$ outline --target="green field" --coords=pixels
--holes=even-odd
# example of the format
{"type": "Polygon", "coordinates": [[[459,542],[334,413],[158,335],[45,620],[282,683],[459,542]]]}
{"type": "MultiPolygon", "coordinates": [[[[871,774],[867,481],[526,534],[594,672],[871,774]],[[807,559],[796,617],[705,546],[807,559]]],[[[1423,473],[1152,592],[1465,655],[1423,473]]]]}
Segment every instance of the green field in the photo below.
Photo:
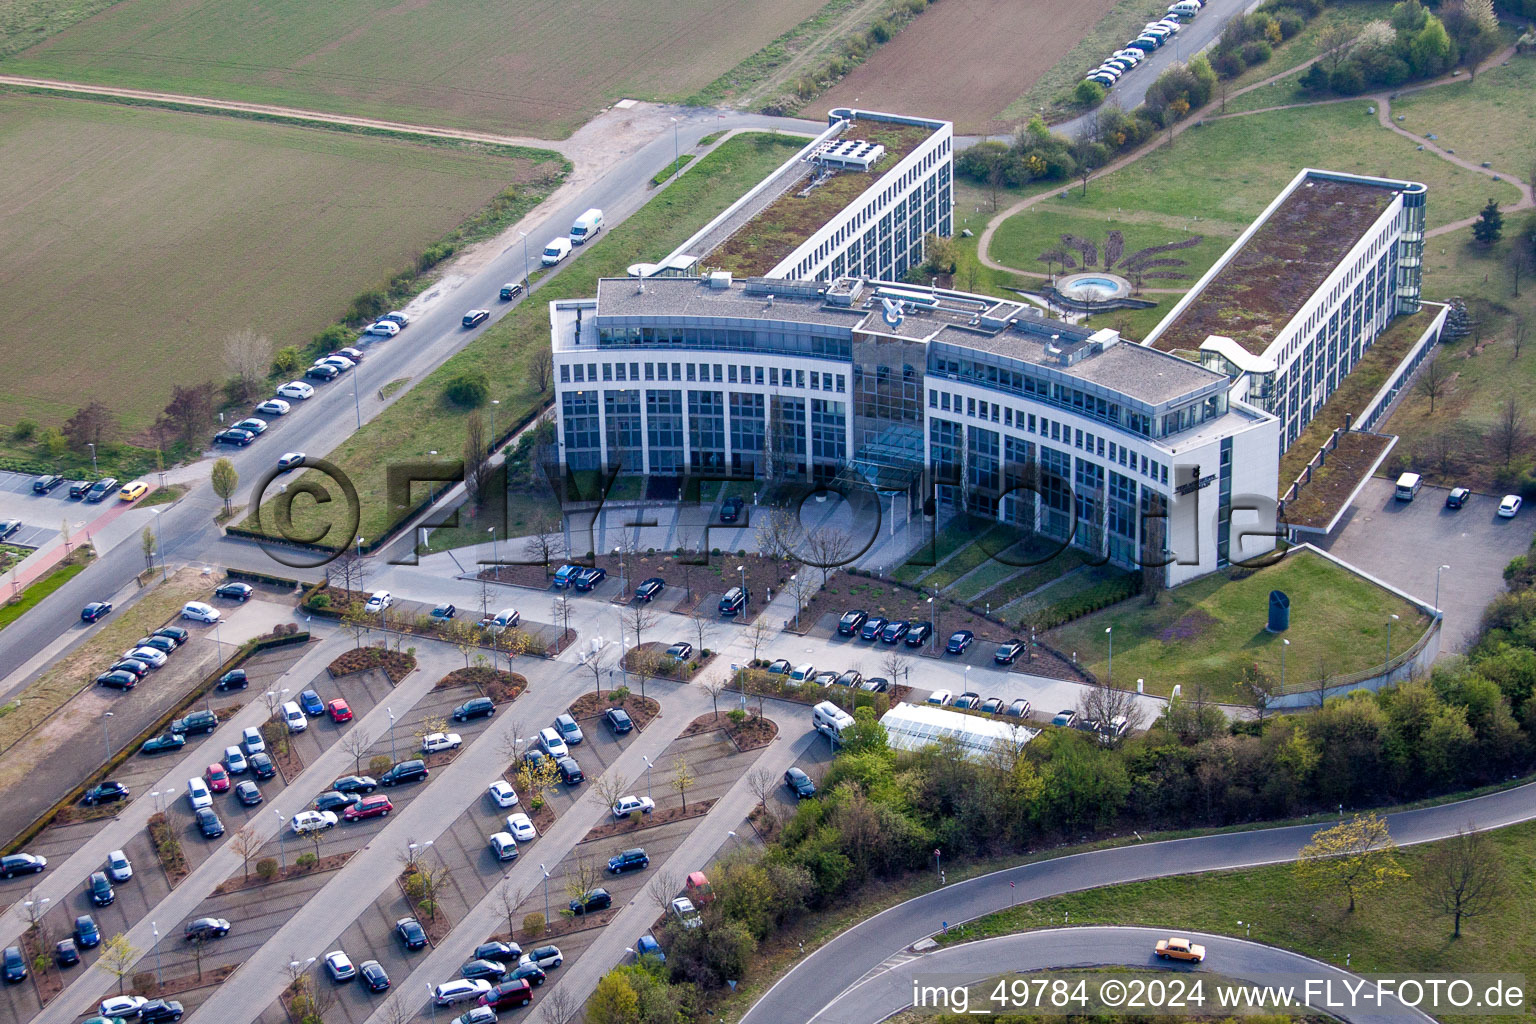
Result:
{"type": "MultiPolygon", "coordinates": [[[[463,449],[467,412],[449,404],[443,396],[447,382],[470,369],[486,373],[492,398],[499,400],[500,425],[529,413],[548,396],[535,392],[527,366],[532,352],[549,345],[548,300],[595,295],[598,277],[624,276],[629,264],[662,257],[805,144],[800,136],[753,134],[738,135],[686,168],[679,180],[660,191],[641,210],[609,231],[536,292],[536,301],[527,302],[494,325],[325,457],[350,474],[362,503],[359,531],[364,538],[378,538],[400,515],[385,499],[384,465],[408,458],[422,458],[434,449],[453,459],[463,449]]],[[[315,505],[295,504],[294,520],[312,525],[323,520],[314,515],[315,505]]],[[[425,485],[417,485],[413,498],[425,497],[425,485]]]]}
{"type": "MultiPolygon", "coordinates": [[[[306,0],[124,0],[0,64],[6,72],[426,123],[530,134],[543,138],[564,137],[614,100],[680,98],[704,87],[819,10],[825,0],[782,0],[771,5],[744,0],[673,0],[660,4],[638,0],[535,0],[511,5],[483,0],[400,3],[390,0],[313,3],[306,0]]],[[[39,11],[55,7],[54,0],[8,0],[39,11]]]]}
{"type": "Polygon", "coordinates": [[[5,285],[8,330],[0,344],[9,382],[0,392],[0,424],[26,418],[57,426],[92,397],[109,402],[130,434],[148,426],[164,406],[173,385],[225,380],[222,345],[229,332],[249,326],[280,346],[303,342],[344,310],[355,295],[414,265],[418,254],[517,182],[555,184],[558,157],[529,149],[517,159],[477,151],[213,116],[44,96],[0,94],[0,266],[5,285]]]}
{"type": "Polygon", "coordinates": [[[1203,684],[1210,699],[1248,703],[1248,695],[1237,691],[1244,670],[1255,665],[1277,682],[1281,674],[1281,636],[1265,631],[1270,590],[1287,592],[1292,603],[1286,671],[1288,687],[1293,690],[1318,677],[1320,665],[1334,678],[1386,661],[1386,625],[1391,614],[1401,615],[1392,636],[1393,652],[1400,652],[1420,636],[1428,621],[1404,600],[1310,552],[1300,552],[1240,580],[1230,580],[1225,572],[1211,575],[1165,592],[1153,607],[1138,597],[1057,628],[1046,637],[1057,649],[1077,652],[1080,661],[1103,680],[1109,670],[1105,627],[1114,627],[1114,682],[1124,685],[1141,677],[1148,692],[1167,695],[1180,683],[1186,696],[1203,684]]]}

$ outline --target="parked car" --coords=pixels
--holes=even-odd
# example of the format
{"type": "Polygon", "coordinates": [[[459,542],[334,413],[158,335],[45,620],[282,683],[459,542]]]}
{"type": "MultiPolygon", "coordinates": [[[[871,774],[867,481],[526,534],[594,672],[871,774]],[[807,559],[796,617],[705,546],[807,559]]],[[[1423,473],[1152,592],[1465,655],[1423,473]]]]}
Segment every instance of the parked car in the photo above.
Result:
{"type": "Polygon", "coordinates": [[[952,706],[956,708],[969,709],[977,707],[981,699],[979,693],[968,691],[953,699],[952,706]]]}
{"type": "Polygon", "coordinates": [[[650,933],[640,937],[637,941],[634,948],[637,960],[647,956],[654,956],[659,963],[665,963],[666,956],[659,942],[650,933]]]}
{"type": "Polygon", "coordinates": [[[18,983],[28,978],[28,971],[24,955],[19,946],[7,946],[0,955],[0,963],[3,963],[3,975],[5,983],[18,983]]]}
{"type": "Polygon", "coordinates": [[[376,817],[387,817],[394,808],[388,797],[382,794],[363,797],[344,811],[343,816],[344,820],[351,822],[376,817]]]}
{"type": "Polygon", "coordinates": [[[141,748],[141,754],[152,754],[181,749],[186,745],[185,735],[169,732],[146,741],[141,748]]]}
{"type": "Polygon", "coordinates": [[[808,774],[798,767],[791,767],[784,773],[784,781],[786,785],[798,800],[813,797],[816,792],[815,784],[808,774]]]}
{"type": "Polygon", "coordinates": [[[298,705],[305,715],[309,717],[319,717],[323,715],[325,706],[317,691],[310,689],[302,690],[297,701],[298,705]]]}
{"type": "Polygon", "coordinates": [[[185,604],[181,612],[181,618],[210,624],[219,622],[221,615],[218,610],[202,602],[193,601],[185,604]]]}
{"type": "Polygon", "coordinates": [[[125,690],[133,688],[138,683],[138,676],[130,672],[119,670],[112,670],[97,676],[95,682],[99,685],[125,690]]]}
{"type": "Polygon", "coordinates": [[[206,838],[216,838],[224,834],[224,826],[214,810],[210,806],[196,810],[195,815],[196,822],[201,833],[206,838]]]}
{"type": "Polygon", "coordinates": [[[719,613],[723,615],[734,616],[744,612],[750,600],[750,590],[738,586],[730,589],[722,596],[718,606],[719,613]]]}
{"type": "MultiPolygon", "coordinates": [[[[526,1006],[532,1001],[532,993],[529,981],[521,978],[510,978],[503,980],[477,999],[477,1005],[474,1010],[492,1011],[526,1006]]],[[[468,1018],[471,1016],[467,1013],[459,1019],[467,1024],[480,1024],[468,1018]]]]}
{"type": "Polygon", "coordinates": [[[362,962],[358,967],[361,978],[370,992],[380,992],[388,990],[390,986],[390,980],[386,971],[378,961],[370,959],[362,962]]]}
{"type": "Polygon", "coordinates": [[[231,427],[217,433],[212,440],[212,445],[230,445],[238,447],[246,447],[257,437],[252,431],[231,427]]]}
{"type": "Polygon", "coordinates": [[[353,980],[357,975],[357,969],[344,950],[336,949],[325,954],[323,961],[326,971],[334,983],[343,983],[353,980]]]}
{"type": "Polygon", "coordinates": [[[462,321],[462,326],[467,329],[476,327],[484,323],[489,319],[490,313],[488,310],[480,309],[473,309],[464,314],[462,321]]]}
{"type": "Polygon", "coordinates": [[[1462,487],[1453,487],[1448,493],[1445,502],[1445,507],[1449,509],[1458,509],[1462,508],[1470,497],[1472,492],[1468,488],[1462,487]]]}
{"type": "Polygon", "coordinates": [[[324,363],[316,363],[306,370],[305,377],[314,380],[329,382],[341,374],[335,366],[324,363]]]}
{"type": "Polygon", "coordinates": [[[567,745],[559,732],[552,727],[546,727],[539,732],[538,741],[540,747],[547,756],[558,758],[569,755],[569,750],[567,745]]]}
{"type": "Polygon", "coordinates": [[[330,789],[342,793],[371,794],[377,787],[378,783],[371,776],[361,775],[349,775],[336,779],[330,789]]]}
{"type": "Polygon", "coordinates": [[[106,906],[112,904],[115,900],[115,892],[110,880],[104,871],[91,872],[88,878],[87,889],[92,903],[96,906],[106,906]]]}
{"type": "Polygon", "coordinates": [[[141,680],[151,669],[151,666],[141,660],[130,658],[126,658],[115,663],[109,668],[108,672],[126,672],[141,680]]]}
{"type": "Polygon", "coordinates": [[[338,698],[329,702],[327,706],[327,712],[332,721],[337,724],[352,720],[353,713],[345,699],[338,698]]]}
{"type": "Polygon", "coordinates": [[[156,999],[144,1004],[139,1010],[139,1021],[143,1024],[159,1024],[178,1021],[184,1016],[184,1008],[181,1002],[173,1000],[156,999]]]}
{"type": "Polygon", "coordinates": [[[980,706],[980,710],[986,713],[996,714],[1002,712],[1005,706],[1002,699],[994,696],[985,699],[980,706]]]}
{"type": "Polygon", "coordinates": [[[453,720],[459,722],[467,721],[478,718],[494,716],[495,706],[491,699],[484,697],[476,697],[454,708],[452,715],[453,720]]]}
{"type": "Polygon", "coordinates": [[[60,968],[72,966],[80,962],[80,955],[75,941],[71,938],[66,938],[55,943],[54,956],[56,962],[60,968]]]}
{"type": "Polygon", "coordinates": [[[905,636],[910,628],[910,623],[903,620],[893,620],[887,622],[880,634],[881,642],[888,644],[895,644],[905,636]]]}
{"type": "Polygon", "coordinates": [[[307,717],[296,702],[290,701],[283,703],[280,707],[280,713],[290,733],[299,733],[307,730],[307,717]]]}
{"type": "Polygon", "coordinates": [[[239,746],[228,746],[224,752],[223,763],[230,775],[236,775],[243,774],[248,771],[249,765],[244,753],[239,746]]]}
{"type": "Polygon", "coordinates": [[[578,574],[583,571],[584,567],[571,564],[563,564],[553,573],[552,584],[558,589],[563,589],[571,585],[578,574]]]}
{"type": "Polygon", "coordinates": [[[0,857],[0,877],[7,879],[20,874],[39,873],[46,869],[47,861],[44,857],[21,852],[0,857]]]}
{"type": "Polygon", "coordinates": [[[77,944],[83,948],[92,948],[98,946],[102,940],[99,928],[92,915],[85,914],[76,917],[73,928],[72,935],[77,944]]]}
{"type": "Polygon", "coordinates": [[[817,673],[812,681],[813,685],[825,688],[835,684],[839,676],[838,672],[834,670],[828,670],[817,673]]]}
{"type": "Polygon", "coordinates": [[[855,609],[844,613],[839,620],[837,631],[839,635],[854,636],[868,618],[868,613],[861,609],[855,609]]]}
{"type": "Polygon", "coordinates": [[[1497,512],[1498,516],[1504,518],[1514,518],[1521,509],[1523,502],[1522,496],[1511,494],[1503,497],[1500,502],[1497,512]]]}
{"type": "Polygon", "coordinates": [[[568,755],[557,759],[557,765],[564,783],[568,785],[578,785],[584,781],[584,775],[576,759],[568,755]]]}
{"type": "Polygon", "coordinates": [[[863,681],[862,675],[858,670],[850,669],[835,678],[835,684],[853,688],[859,687],[863,681]]]}
{"type": "Polygon", "coordinates": [[[282,399],[274,398],[258,404],[255,408],[255,412],[263,415],[278,416],[285,415],[292,410],[290,403],[282,399]]]}
{"type": "Polygon", "coordinates": [[[422,740],[421,749],[424,754],[460,749],[463,742],[460,734],[436,732],[424,736],[422,740]]]}
{"type": "Polygon", "coordinates": [[[57,474],[44,474],[35,478],[32,483],[32,491],[37,494],[47,494],[62,484],[65,478],[57,474]]]}
{"type": "Polygon", "coordinates": [[[118,489],[119,482],[116,478],[108,477],[94,483],[83,498],[88,503],[99,503],[105,500],[107,496],[118,489]]]}
{"type": "Polygon", "coordinates": [[[507,963],[514,963],[521,958],[522,950],[517,944],[496,940],[491,940],[476,947],[473,953],[473,958],[492,960],[507,963]]]}
{"type": "Polygon", "coordinates": [[[569,747],[580,744],[584,741],[584,736],[576,720],[569,714],[563,713],[555,717],[553,726],[569,747]]]}
{"type": "Polygon", "coordinates": [[[138,647],[124,653],[123,657],[133,659],[147,664],[152,668],[158,668],[164,666],[168,656],[164,652],[152,647],[138,647]]]}
{"type": "Polygon", "coordinates": [[[723,523],[733,523],[738,521],[745,506],[745,500],[738,496],[730,496],[723,501],[719,519],[723,523]]]}
{"type": "Polygon", "coordinates": [[[248,758],[252,773],[259,779],[268,779],[276,776],[276,768],[269,755],[263,751],[250,754],[248,758]]]}
{"type": "Polygon", "coordinates": [[[106,861],[106,872],[112,881],[120,882],[130,880],[134,874],[131,862],[123,850],[115,850],[108,853],[106,861]]]}
{"type": "Polygon", "coordinates": [[[386,590],[372,592],[365,606],[365,612],[372,614],[378,614],[392,606],[393,602],[392,594],[386,590]]]}
{"type": "Polygon", "coordinates": [[[1028,716],[1031,710],[1032,706],[1030,701],[1024,698],[1020,698],[1013,701],[1008,707],[1005,714],[1009,716],[1023,718],[1028,716]]]}
{"type": "Polygon", "coordinates": [[[208,785],[202,777],[189,779],[186,786],[189,803],[193,810],[212,806],[212,796],[208,785]]]}
{"type": "Polygon", "coordinates": [[[907,646],[916,648],[924,645],[933,634],[933,626],[931,622],[922,621],[911,624],[904,638],[904,642],[907,646]]]}
{"type": "Polygon", "coordinates": [[[281,398],[301,400],[306,400],[313,396],[315,392],[313,386],[303,381],[291,381],[276,389],[277,396],[281,398]]]}
{"type": "Polygon", "coordinates": [[[94,623],[112,611],[113,607],[112,602],[98,601],[87,604],[82,610],[80,614],[81,621],[87,623],[94,623]]]}
{"type": "Polygon", "coordinates": [[[528,815],[522,812],[517,812],[507,817],[506,822],[507,829],[519,843],[531,841],[537,837],[537,832],[528,815]]]}
{"type": "Polygon", "coordinates": [[[245,669],[233,669],[223,674],[216,685],[219,690],[245,689],[249,682],[245,669]]]}
{"type": "Polygon", "coordinates": [[[493,961],[476,959],[472,959],[461,965],[460,971],[461,976],[468,979],[483,979],[493,982],[499,981],[506,973],[506,965],[493,961]]]}
{"type": "MultiPolygon", "coordinates": [[[[119,492],[119,500],[130,503],[136,501],[149,492],[149,485],[143,481],[133,481],[123,486],[119,492]]],[[[16,521],[19,529],[20,522],[16,521]]]]}
{"type": "Polygon", "coordinates": [[[866,620],[860,630],[859,635],[861,639],[868,641],[876,640],[884,629],[888,620],[880,616],[872,616],[866,620]]]}
{"type": "Polygon", "coordinates": [[[643,797],[634,795],[620,797],[611,810],[615,818],[626,818],[638,811],[643,814],[653,813],[655,806],[654,801],[649,797],[643,797]]]}
{"type": "Polygon", "coordinates": [[[504,780],[499,780],[492,783],[488,788],[487,794],[495,805],[500,808],[505,808],[517,806],[519,802],[519,798],[513,786],[504,780]]]}
{"type": "Polygon", "coordinates": [[[942,689],[931,692],[926,701],[927,704],[935,706],[944,706],[950,703],[953,698],[953,692],[947,689],[942,689]]]}
{"type": "Polygon", "coordinates": [[[206,940],[225,937],[231,929],[231,923],[226,919],[211,917],[202,917],[188,923],[184,928],[184,941],[206,940]]]}
{"type": "Polygon", "coordinates": [[[215,589],[214,596],[234,600],[242,603],[248,600],[255,590],[248,584],[240,582],[226,582],[215,589]]]}
{"type": "Polygon", "coordinates": [[[503,301],[510,301],[522,293],[524,285],[520,282],[507,282],[502,285],[499,290],[499,299],[503,301]]]}
{"type": "Polygon", "coordinates": [[[392,321],[381,320],[369,325],[364,331],[364,335],[383,337],[395,337],[400,331],[400,326],[392,321]]]}
{"type": "Polygon", "coordinates": [[[813,678],[816,674],[816,669],[812,663],[803,663],[794,667],[788,674],[789,683],[799,683],[806,682],[813,678]]]}
{"type": "Polygon", "coordinates": [[[600,567],[591,567],[583,570],[574,577],[572,584],[575,590],[585,592],[591,591],[606,578],[607,574],[606,570],[600,567]]]}
{"type": "Polygon", "coordinates": [[[334,791],[324,791],[316,797],[313,806],[313,811],[334,813],[343,811],[358,802],[360,795],[355,793],[342,793],[334,791]]]}
{"type": "Polygon", "coordinates": [[[545,945],[529,951],[520,959],[520,963],[530,963],[545,970],[560,967],[563,962],[563,956],[559,948],[553,945],[545,945]]]}
{"type": "Polygon", "coordinates": [[[994,662],[998,664],[1012,665],[1025,649],[1025,645],[1021,640],[1014,638],[999,645],[994,654],[994,662]]]}
{"type": "Polygon", "coordinates": [[[106,780],[86,790],[81,799],[82,803],[88,806],[113,802],[128,798],[130,794],[129,788],[123,783],[113,780],[106,780]]]}
{"type": "Polygon", "coordinates": [[[408,951],[425,947],[427,943],[427,937],[425,931],[413,916],[396,920],[395,931],[408,951]]]}
{"type": "MultiPolygon", "coordinates": [[[[230,788],[230,782],[228,772],[222,764],[215,763],[208,766],[205,770],[204,777],[209,790],[216,793],[225,792],[230,788]]],[[[194,800],[194,808],[198,806],[194,800]]]]}
{"type": "Polygon", "coordinates": [[[235,786],[234,790],[237,800],[244,806],[255,806],[261,803],[263,799],[260,789],[256,782],[249,780],[243,780],[235,786]]]}
{"type": "Polygon", "coordinates": [[[663,592],[666,583],[661,577],[652,577],[641,582],[635,589],[635,598],[644,601],[650,601],[663,592]]]}
{"type": "Polygon", "coordinates": [[[188,714],[183,718],[173,720],[170,724],[170,731],[186,735],[212,732],[218,725],[217,716],[212,712],[205,709],[199,709],[188,714]]]}
{"type": "Polygon", "coordinates": [[[259,436],[268,430],[269,425],[266,421],[256,417],[249,417],[234,424],[234,428],[248,431],[254,435],[259,436]]]}
{"type": "Polygon", "coordinates": [[[392,311],[379,318],[382,320],[387,320],[395,323],[403,329],[407,328],[411,324],[411,319],[406,313],[399,311],[392,311]]]}
{"type": "Polygon", "coordinates": [[[379,779],[380,784],[387,787],[402,783],[423,780],[429,777],[429,771],[424,762],[418,759],[413,759],[396,764],[382,774],[379,779]]]}
{"type": "Polygon", "coordinates": [[[791,663],[786,659],[776,659],[767,665],[766,672],[771,675],[788,675],[792,669],[791,663]]]}
{"type": "Polygon", "coordinates": [[[1077,712],[1072,709],[1064,709],[1056,714],[1051,720],[1051,724],[1060,727],[1069,728],[1076,724],[1078,717],[1077,712]]]}
{"type": "Polygon", "coordinates": [[[491,991],[492,986],[488,981],[480,980],[458,979],[435,986],[432,991],[434,1006],[448,1006],[460,1002],[477,1000],[491,991]]]}
{"type": "Polygon", "coordinates": [[[690,643],[684,642],[677,642],[668,647],[665,651],[665,656],[672,658],[678,661],[687,661],[692,657],[693,647],[690,643]]]}
{"type": "Polygon", "coordinates": [[[605,711],[604,717],[611,731],[616,735],[624,734],[633,730],[633,721],[626,711],[615,708],[611,708],[605,711]]]}
{"type": "Polygon", "coordinates": [[[303,810],[294,815],[290,822],[291,830],[297,835],[304,835],[311,832],[324,830],[337,826],[339,819],[333,811],[303,810]]]}
{"type": "Polygon", "coordinates": [[[579,897],[572,899],[569,903],[569,909],[572,914],[578,916],[607,909],[612,906],[612,895],[605,889],[600,887],[591,890],[579,897]]]}
{"type": "Polygon", "coordinates": [[[859,685],[859,689],[866,692],[884,693],[888,691],[890,687],[890,683],[888,679],[881,677],[871,677],[863,680],[859,685]]]}
{"type": "Polygon", "coordinates": [[[702,926],[702,917],[690,899],[686,897],[676,897],[669,903],[669,913],[682,927],[690,929],[702,926]]]}

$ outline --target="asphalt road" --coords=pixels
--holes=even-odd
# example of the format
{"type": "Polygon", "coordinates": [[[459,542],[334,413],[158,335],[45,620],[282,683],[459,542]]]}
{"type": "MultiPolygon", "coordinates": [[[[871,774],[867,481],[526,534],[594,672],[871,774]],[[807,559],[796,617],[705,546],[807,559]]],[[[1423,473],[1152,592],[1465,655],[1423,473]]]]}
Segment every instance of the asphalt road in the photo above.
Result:
{"type": "MultiPolygon", "coordinates": [[[[1177,933],[1207,947],[1206,961],[1197,965],[1159,961],[1152,951],[1156,942],[1170,933],[1131,927],[1083,927],[1032,931],[946,947],[905,962],[861,982],[812,1019],[819,1024],[875,1024],[913,1004],[916,985],[968,986],[1007,974],[1096,967],[1162,968],[1167,974],[1183,976],[1191,986],[1202,981],[1198,996],[1186,991],[1189,1007],[1220,1015],[1229,1011],[1219,1002],[1216,977],[1258,985],[1276,985],[1281,976],[1302,976],[1331,984],[1333,1004],[1324,1011],[1350,1024],[1402,1024],[1407,1021],[1430,1021],[1434,1018],[1393,998],[1381,1006],[1341,1007],[1335,1003],[1347,984],[1359,986],[1362,979],[1330,965],[1283,949],[1241,939],[1181,931],[1177,933]]],[[[1030,1012],[1033,989],[1026,989],[1025,1002],[977,1004],[974,992],[967,1003],[970,1012],[1030,1012]]],[[[996,988],[988,986],[978,990],[992,996],[996,988]]],[[[930,1006],[939,1004],[935,997],[924,995],[930,1006]]]]}
{"type": "MultiPolygon", "coordinates": [[[[367,359],[354,370],[328,384],[316,384],[316,395],[308,401],[295,401],[288,416],[270,418],[271,430],[248,447],[218,450],[233,461],[243,483],[238,503],[248,503],[248,490],[286,450],[300,450],[319,456],[332,450],[389,403],[377,396],[382,385],[405,376],[417,382],[520,303],[501,303],[496,295],[502,282],[523,277],[523,246],[514,244],[456,287],[438,283],[406,307],[414,315],[412,325],[393,338],[366,345],[367,359]],[[490,323],[473,330],[463,330],[460,321],[465,310],[478,307],[492,310],[490,323]]],[[[676,142],[667,131],[603,173],[591,186],[561,205],[542,209],[529,232],[530,256],[536,261],[544,240],[567,232],[572,221],[586,208],[601,207],[610,230],[653,197],[649,178],[672,160],[675,143],[691,149],[705,134],[731,129],[817,130],[821,125],[803,120],[680,108],[676,142]]],[[[78,624],[79,609],[85,604],[117,593],[130,585],[143,563],[137,544],[120,544],[0,633],[0,678],[8,677],[36,654],[78,624]]],[[[171,562],[218,564],[222,535],[211,520],[220,503],[205,482],[211,458],[205,458],[190,493],[160,516],[164,556],[171,562]]],[[[581,257],[578,249],[557,272],[581,257]]],[[[7,687],[19,687],[21,680],[7,679],[7,687]]],[[[281,573],[284,567],[274,562],[270,569],[281,573]]]]}
{"type": "MultiPolygon", "coordinates": [[[[1070,892],[1164,876],[1191,874],[1291,861],[1319,826],[1306,825],[1207,836],[1106,849],[1022,865],[947,886],[893,907],[850,928],[809,955],[775,983],[742,1019],[742,1024],[776,1024],[783,1021],[812,1021],[867,973],[945,925],[956,925],[1021,903],[1070,892]]],[[[1467,827],[1494,828],[1536,818],[1536,783],[1473,799],[1393,814],[1387,818],[1394,839],[1402,846],[1442,838],[1467,827]]]]}

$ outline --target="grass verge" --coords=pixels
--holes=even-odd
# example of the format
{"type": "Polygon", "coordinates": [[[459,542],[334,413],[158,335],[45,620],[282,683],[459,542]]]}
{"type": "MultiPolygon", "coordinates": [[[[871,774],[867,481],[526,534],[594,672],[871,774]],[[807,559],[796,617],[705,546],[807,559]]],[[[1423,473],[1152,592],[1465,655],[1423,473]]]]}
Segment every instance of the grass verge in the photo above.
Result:
{"type": "Polygon", "coordinates": [[[25,588],[18,597],[0,606],[0,630],[13,622],[81,572],[89,563],[89,556],[58,567],[25,588]]]}
{"type": "Polygon", "coordinates": [[[673,162],[669,162],[668,166],[652,177],[651,182],[651,187],[658,187],[664,184],[676,174],[680,172],[682,168],[694,159],[694,154],[682,154],[673,162]]]}

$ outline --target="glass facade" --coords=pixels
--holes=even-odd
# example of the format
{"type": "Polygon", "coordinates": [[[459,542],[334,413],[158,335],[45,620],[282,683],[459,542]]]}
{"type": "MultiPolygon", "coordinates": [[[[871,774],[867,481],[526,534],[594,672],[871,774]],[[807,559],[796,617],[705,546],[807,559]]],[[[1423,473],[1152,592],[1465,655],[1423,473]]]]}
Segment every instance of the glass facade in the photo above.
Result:
{"type": "Polygon", "coordinates": [[[604,415],[607,431],[608,465],[619,467],[621,472],[643,473],[644,465],[643,453],[645,445],[640,394],[639,390],[606,390],[604,394],[604,415]]]}
{"type": "Polygon", "coordinates": [[[568,465],[575,470],[594,470],[600,468],[601,456],[601,435],[599,426],[598,395],[596,391],[567,392],[562,397],[562,419],[564,430],[565,455],[568,465]]]}
{"type": "Polygon", "coordinates": [[[765,431],[765,404],[763,394],[732,392],[729,399],[732,461],[731,468],[733,472],[755,474],[759,472],[764,445],[765,431]]]}
{"type": "Polygon", "coordinates": [[[681,472],[684,466],[683,451],[684,438],[682,393],[678,390],[647,390],[646,409],[648,424],[648,444],[650,451],[650,473],[674,475],[681,472]]]}

